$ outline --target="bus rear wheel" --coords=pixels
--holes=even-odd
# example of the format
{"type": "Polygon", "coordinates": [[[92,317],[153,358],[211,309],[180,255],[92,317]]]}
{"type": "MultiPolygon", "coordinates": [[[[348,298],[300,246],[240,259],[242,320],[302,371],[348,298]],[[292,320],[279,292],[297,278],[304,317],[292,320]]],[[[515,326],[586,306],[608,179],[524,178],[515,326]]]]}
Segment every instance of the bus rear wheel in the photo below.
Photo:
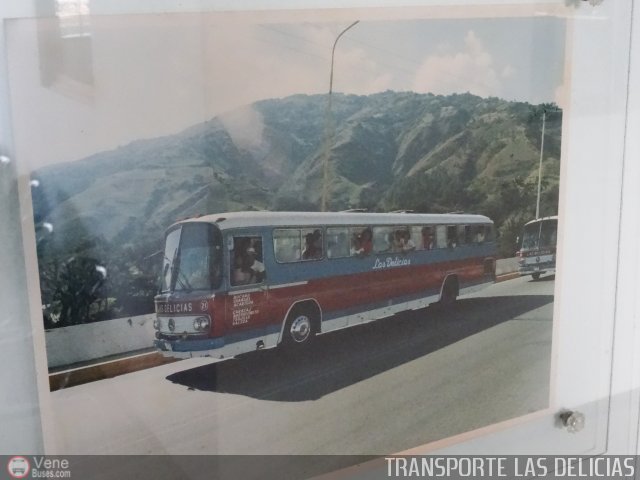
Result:
{"type": "Polygon", "coordinates": [[[457,299],[458,293],[458,288],[457,279],[453,278],[448,278],[443,287],[440,299],[438,303],[441,307],[450,307],[454,305],[457,299]]]}
{"type": "Polygon", "coordinates": [[[283,346],[288,349],[297,349],[312,343],[317,331],[317,314],[309,308],[299,307],[294,307],[287,317],[283,334],[283,346]]]}

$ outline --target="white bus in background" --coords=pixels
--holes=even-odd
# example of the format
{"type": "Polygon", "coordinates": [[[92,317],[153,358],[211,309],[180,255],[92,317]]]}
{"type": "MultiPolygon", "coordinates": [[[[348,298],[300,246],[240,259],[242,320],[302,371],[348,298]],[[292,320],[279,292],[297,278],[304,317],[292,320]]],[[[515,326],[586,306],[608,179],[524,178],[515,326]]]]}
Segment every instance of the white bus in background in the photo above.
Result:
{"type": "Polygon", "coordinates": [[[535,281],[543,274],[555,274],[556,270],[556,253],[558,216],[550,216],[531,221],[525,224],[518,254],[519,268],[519,272],[521,276],[531,275],[535,281]]]}

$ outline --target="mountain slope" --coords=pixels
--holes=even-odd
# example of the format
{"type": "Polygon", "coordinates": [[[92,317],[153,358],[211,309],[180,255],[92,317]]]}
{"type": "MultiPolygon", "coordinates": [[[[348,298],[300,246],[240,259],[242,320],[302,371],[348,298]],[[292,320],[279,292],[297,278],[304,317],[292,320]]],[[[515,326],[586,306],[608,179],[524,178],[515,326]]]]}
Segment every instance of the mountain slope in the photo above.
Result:
{"type": "MultiPolygon", "coordinates": [[[[140,271],[139,261],[160,248],[164,229],[180,217],[227,211],[253,209],[288,210],[319,210],[323,187],[325,161],[329,167],[329,210],[363,207],[386,211],[404,209],[433,212],[462,211],[487,214],[496,222],[503,239],[503,253],[508,254],[522,222],[534,215],[540,144],[540,106],[466,94],[443,96],[390,91],[367,96],[333,94],[331,112],[327,112],[327,95],[301,95],[262,101],[227,113],[173,135],[139,141],[74,162],[47,167],[32,173],[41,185],[32,191],[36,225],[48,224],[50,228],[38,230],[46,239],[39,248],[41,267],[52,259],[66,259],[85,254],[106,263],[119,256],[127,259],[122,271],[140,271]],[[136,253],[122,256],[124,250],[136,253]]],[[[557,214],[562,113],[547,116],[542,204],[542,214],[557,214]]]]}

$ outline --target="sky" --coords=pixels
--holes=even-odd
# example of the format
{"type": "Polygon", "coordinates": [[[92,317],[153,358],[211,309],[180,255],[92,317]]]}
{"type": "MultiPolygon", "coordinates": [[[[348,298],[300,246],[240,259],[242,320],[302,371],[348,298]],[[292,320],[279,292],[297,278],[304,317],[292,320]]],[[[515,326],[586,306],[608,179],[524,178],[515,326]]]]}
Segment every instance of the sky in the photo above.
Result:
{"type": "Polygon", "coordinates": [[[342,12],[334,18],[307,12],[303,15],[268,17],[240,13],[201,15],[177,14],[88,17],[79,23],[29,19],[10,21],[7,26],[8,61],[16,155],[24,167],[31,170],[50,164],[73,161],[138,140],[172,134],[219,115],[239,134],[260,126],[247,105],[258,100],[298,94],[327,94],[332,46],[338,34],[355,20],[361,20],[341,37],[335,51],[333,91],[364,95],[388,90],[438,94],[469,93],[534,103],[555,102],[562,105],[566,22],[555,17],[434,19],[414,17],[391,19],[342,12]]]}

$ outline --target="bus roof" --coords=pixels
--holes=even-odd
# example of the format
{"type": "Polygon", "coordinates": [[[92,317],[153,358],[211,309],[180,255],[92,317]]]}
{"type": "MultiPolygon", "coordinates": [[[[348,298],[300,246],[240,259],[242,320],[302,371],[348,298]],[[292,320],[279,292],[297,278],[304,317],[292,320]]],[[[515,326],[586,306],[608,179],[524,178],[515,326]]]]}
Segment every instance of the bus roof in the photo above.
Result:
{"type": "Polygon", "coordinates": [[[401,225],[424,224],[490,224],[494,223],[486,216],[467,214],[426,214],[404,213],[318,212],[283,212],[249,211],[247,212],[234,212],[214,214],[186,219],[175,223],[198,222],[215,223],[222,230],[258,226],[277,226],[354,225],[401,225]]]}
{"type": "Polygon", "coordinates": [[[558,216],[556,215],[554,216],[549,216],[536,219],[533,220],[526,223],[525,226],[536,223],[545,221],[558,220],[558,216]]]}

